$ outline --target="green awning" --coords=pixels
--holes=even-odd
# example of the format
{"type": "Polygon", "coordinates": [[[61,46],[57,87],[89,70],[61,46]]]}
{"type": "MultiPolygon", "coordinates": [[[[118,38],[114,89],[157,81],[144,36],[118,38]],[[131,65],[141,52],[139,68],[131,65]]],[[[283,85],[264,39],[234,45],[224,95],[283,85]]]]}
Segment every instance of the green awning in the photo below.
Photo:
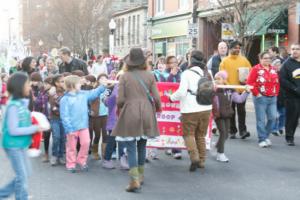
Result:
{"type": "MultiPolygon", "coordinates": [[[[248,27],[246,27],[246,31],[247,35],[251,35],[255,32],[255,35],[261,35],[270,33],[287,34],[288,26],[288,13],[287,9],[283,6],[274,6],[270,8],[270,9],[262,11],[257,10],[253,11],[248,11],[244,16],[248,21],[248,27]]],[[[237,28],[236,26],[237,30],[239,30],[238,26],[237,28]]]]}

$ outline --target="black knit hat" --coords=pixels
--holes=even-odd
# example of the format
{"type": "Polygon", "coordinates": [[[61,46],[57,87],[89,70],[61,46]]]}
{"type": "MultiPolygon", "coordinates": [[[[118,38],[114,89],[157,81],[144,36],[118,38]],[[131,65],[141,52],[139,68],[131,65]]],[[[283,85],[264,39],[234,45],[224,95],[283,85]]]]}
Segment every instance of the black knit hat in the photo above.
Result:
{"type": "Polygon", "coordinates": [[[201,51],[197,50],[193,50],[190,55],[190,59],[191,67],[196,66],[201,67],[199,68],[204,69],[206,65],[206,61],[204,55],[201,51]]]}
{"type": "Polygon", "coordinates": [[[30,77],[31,79],[31,81],[40,82],[42,82],[42,78],[39,72],[33,72],[30,77]]]}

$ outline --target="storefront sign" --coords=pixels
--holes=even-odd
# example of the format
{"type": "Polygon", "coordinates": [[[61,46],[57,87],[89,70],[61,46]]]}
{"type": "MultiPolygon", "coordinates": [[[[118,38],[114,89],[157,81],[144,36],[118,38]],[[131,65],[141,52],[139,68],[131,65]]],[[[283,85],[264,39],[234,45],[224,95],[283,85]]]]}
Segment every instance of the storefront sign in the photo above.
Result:
{"type": "Polygon", "coordinates": [[[272,33],[279,34],[286,34],[286,30],[284,29],[273,29],[271,28],[267,30],[267,33],[272,34],[272,33]]]}
{"type": "Polygon", "coordinates": [[[233,28],[232,24],[226,23],[222,23],[222,40],[234,40],[235,33],[233,28]]]}
{"type": "Polygon", "coordinates": [[[188,23],[188,21],[186,20],[177,20],[175,21],[167,22],[156,24],[155,23],[152,27],[151,34],[151,39],[156,39],[174,37],[187,35],[188,23]]]}

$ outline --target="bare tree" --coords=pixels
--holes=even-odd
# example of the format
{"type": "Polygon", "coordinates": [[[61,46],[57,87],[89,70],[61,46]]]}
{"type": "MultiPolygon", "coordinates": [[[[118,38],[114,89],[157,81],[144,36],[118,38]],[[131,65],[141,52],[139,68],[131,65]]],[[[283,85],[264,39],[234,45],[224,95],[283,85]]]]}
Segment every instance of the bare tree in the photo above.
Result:
{"type": "Polygon", "coordinates": [[[99,43],[100,38],[107,36],[108,32],[108,28],[102,28],[102,26],[106,26],[108,23],[108,17],[110,14],[111,0],[52,0],[52,22],[55,24],[57,32],[62,32],[66,41],[64,41],[65,44],[69,44],[72,48],[74,52],[82,54],[85,52],[86,48],[92,47],[96,47],[97,43],[99,43]]]}
{"type": "Polygon", "coordinates": [[[234,30],[234,38],[243,43],[245,53],[247,56],[249,52],[252,45],[253,40],[257,33],[265,27],[269,26],[274,20],[278,15],[279,12],[283,12],[289,7],[287,6],[292,6],[293,0],[269,0],[265,1],[255,0],[208,0],[210,5],[212,9],[216,9],[220,10],[220,14],[217,16],[209,17],[208,20],[216,23],[221,20],[222,22],[231,24],[234,30]],[[260,21],[255,21],[259,17],[260,21]],[[267,12],[269,15],[265,15],[267,12]]]}

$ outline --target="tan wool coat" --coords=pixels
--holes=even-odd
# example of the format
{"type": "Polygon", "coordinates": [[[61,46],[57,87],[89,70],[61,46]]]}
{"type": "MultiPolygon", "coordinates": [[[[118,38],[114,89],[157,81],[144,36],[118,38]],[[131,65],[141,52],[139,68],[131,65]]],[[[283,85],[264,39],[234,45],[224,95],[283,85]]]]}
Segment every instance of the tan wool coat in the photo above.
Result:
{"type": "Polygon", "coordinates": [[[159,93],[157,88],[156,83],[154,76],[150,72],[143,70],[135,70],[126,72],[120,77],[119,83],[119,87],[117,100],[117,104],[119,112],[119,117],[116,125],[112,133],[113,136],[130,137],[146,136],[151,138],[159,135],[156,117],[156,110],[161,110],[161,105],[159,93]],[[140,82],[135,78],[134,73],[143,80],[153,97],[155,103],[152,105],[147,96],[146,91],[140,82]]]}

